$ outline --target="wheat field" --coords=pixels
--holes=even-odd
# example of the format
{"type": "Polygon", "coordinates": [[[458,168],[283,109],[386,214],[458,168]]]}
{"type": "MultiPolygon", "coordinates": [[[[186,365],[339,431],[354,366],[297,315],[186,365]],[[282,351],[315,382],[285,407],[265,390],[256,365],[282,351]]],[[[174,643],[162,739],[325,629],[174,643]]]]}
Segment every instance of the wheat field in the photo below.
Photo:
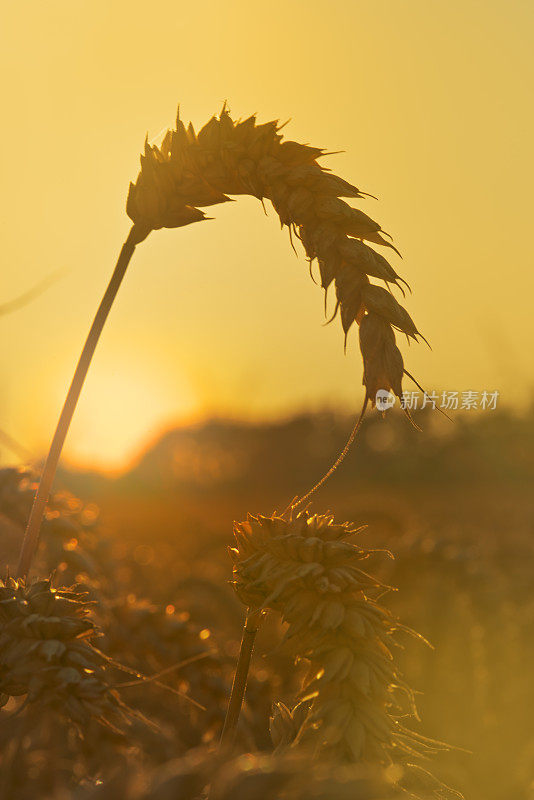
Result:
{"type": "MultiPolygon", "coordinates": [[[[398,342],[427,342],[405,307],[410,287],[382,253],[400,255],[380,225],[358,207],[367,194],[329,170],[326,150],[285,138],[286,126],[252,117],[233,118],[226,106],[197,131],[179,117],[157,145],[146,140],[139,174],[129,189],[125,209],[132,224],[84,345],[44,464],[18,456],[0,471],[0,526],[2,569],[0,584],[0,787],[4,800],[118,798],[126,800],[270,800],[386,800],[407,797],[423,800],[527,800],[534,796],[534,739],[531,726],[532,501],[532,411],[518,417],[505,413],[452,420],[430,408],[414,413],[403,403],[407,381],[425,392],[406,367],[398,342]],[[323,292],[335,296],[331,323],[339,315],[345,344],[357,332],[362,364],[363,406],[353,417],[326,411],[255,424],[221,420],[167,433],[120,478],[64,468],[61,453],[99,341],[135,251],[162,229],[180,229],[208,219],[205,211],[242,195],[257,198],[260,213],[269,202],[297,254],[323,292]],[[382,407],[384,400],[405,406],[400,414],[382,407]]],[[[4,445],[16,452],[17,444],[6,434],[4,445]]]]}

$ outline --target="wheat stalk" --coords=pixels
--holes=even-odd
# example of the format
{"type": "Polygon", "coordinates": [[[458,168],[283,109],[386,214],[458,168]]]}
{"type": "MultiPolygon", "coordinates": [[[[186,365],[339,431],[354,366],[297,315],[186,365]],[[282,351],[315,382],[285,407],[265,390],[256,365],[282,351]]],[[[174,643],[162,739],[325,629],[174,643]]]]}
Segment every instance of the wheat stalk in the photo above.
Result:
{"type": "Polygon", "coordinates": [[[350,207],[341,197],[359,199],[365,196],[356,187],[320,166],[316,159],[326,154],[323,149],[291,141],[283,141],[278,120],[258,125],[254,115],[242,121],[233,121],[225,105],[218,118],[214,116],[197,134],[191,124],[186,128],[178,115],[175,130],[168,131],[159,147],[146,142],[139,175],[129,189],[126,210],[134,224],[125,243],[85,344],[56,429],[27,526],[18,569],[19,576],[27,575],[38,541],[41,523],[63,446],[95,348],[135,248],[152,230],[179,227],[207,219],[201,208],[228,201],[231,195],[252,195],[260,200],[269,199],[280,218],[280,223],[300,238],[310,261],[318,259],[322,287],[326,291],[334,282],[337,299],[335,313],[339,310],[345,338],[354,322],[360,324],[360,342],[364,365],[365,405],[369,399],[373,405],[378,389],[391,390],[400,396],[404,368],[401,354],[395,342],[394,328],[415,339],[419,334],[409,314],[387,290],[370,282],[371,276],[399,286],[401,279],[383,256],[365,244],[363,240],[395,249],[384,237],[380,225],[360,210],[350,207]]]}
{"type": "Polygon", "coordinates": [[[16,574],[23,579],[28,574],[39,540],[41,525],[63,447],[91,361],[104,326],[136,246],[141,241],[150,233],[146,229],[140,230],[134,224],[122,248],[115,268],[92,325],[85,343],[66,397],[45,463],[26,529],[16,574]]]}

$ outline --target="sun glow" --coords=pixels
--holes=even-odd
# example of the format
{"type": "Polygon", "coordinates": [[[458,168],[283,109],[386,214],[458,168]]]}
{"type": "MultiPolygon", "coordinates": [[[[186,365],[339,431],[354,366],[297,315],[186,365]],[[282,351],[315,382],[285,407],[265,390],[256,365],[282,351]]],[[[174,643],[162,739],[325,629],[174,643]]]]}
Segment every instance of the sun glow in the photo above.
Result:
{"type": "Polygon", "coordinates": [[[140,364],[137,369],[131,365],[118,364],[111,367],[97,368],[86,385],[69,438],[66,450],[67,460],[84,467],[88,466],[113,471],[123,469],[155,433],[169,426],[190,420],[194,417],[197,406],[195,394],[187,379],[180,375],[170,378],[140,364]]]}

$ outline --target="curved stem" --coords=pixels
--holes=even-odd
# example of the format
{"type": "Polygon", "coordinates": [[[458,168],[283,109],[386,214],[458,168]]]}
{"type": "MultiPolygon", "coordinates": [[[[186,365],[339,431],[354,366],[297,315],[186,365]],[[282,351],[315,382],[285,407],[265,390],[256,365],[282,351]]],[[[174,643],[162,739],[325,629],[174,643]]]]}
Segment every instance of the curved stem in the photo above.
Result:
{"type": "Polygon", "coordinates": [[[327,481],[345,459],[358,433],[363,421],[369,398],[366,392],[362,410],[355,424],[343,449],[335,461],[319,481],[304,495],[299,498],[298,497],[284,510],[284,514],[295,509],[307,500],[327,481]]]}
{"type": "Polygon", "coordinates": [[[263,611],[251,611],[249,608],[243,630],[241,645],[230,697],[220,742],[220,748],[231,747],[234,741],[238,722],[246,688],[249,668],[255,640],[263,611]]]}
{"type": "Polygon", "coordinates": [[[149,231],[141,230],[134,225],[131,230],[122,248],[115,268],[99,307],[86,340],[71,383],[54,435],[43,470],[23,540],[17,572],[17,577],[27,577],[38,543],[41,525],[63,447],[70,425],[96,346],[117,293],[136,246],[140,242],[147,236],[149,231]]]}

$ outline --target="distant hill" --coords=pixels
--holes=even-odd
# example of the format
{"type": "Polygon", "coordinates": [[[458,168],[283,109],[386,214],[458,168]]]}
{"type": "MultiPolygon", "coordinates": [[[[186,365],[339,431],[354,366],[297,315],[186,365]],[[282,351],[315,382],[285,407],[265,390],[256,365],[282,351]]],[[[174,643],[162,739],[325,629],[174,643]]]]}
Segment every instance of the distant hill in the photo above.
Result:
{"type": "MultiPolygon", "coordinates": [[[[90,473],[63,473],[64,479],[74,491],[99,494],[108,484],[122,492],[167,492],[172,489],[190,491],[245,489],[252,486],[291,487],[296,492],[310,487],[333,462],[344,445],[354,420],[346,415],[326,412],[303,414],[284,420],[255,424],[221,419],[168,431],[145,452],[131,469],[121,476],[113,479],[90,473]]],[[[335,479],[337,486],[353,486],[355,482],[401,484],[416,482],[420,484],[482,482],[492,483],[533,481],[534,475],[534,411],[520,417],[505,411],[467,412],[450,422],[437,413],[424,411],[415,417],[423,432],[416,431],[401,413],[392,413],[383,418],[375,411],[370,412],[350,453],[335,479]]]]}

